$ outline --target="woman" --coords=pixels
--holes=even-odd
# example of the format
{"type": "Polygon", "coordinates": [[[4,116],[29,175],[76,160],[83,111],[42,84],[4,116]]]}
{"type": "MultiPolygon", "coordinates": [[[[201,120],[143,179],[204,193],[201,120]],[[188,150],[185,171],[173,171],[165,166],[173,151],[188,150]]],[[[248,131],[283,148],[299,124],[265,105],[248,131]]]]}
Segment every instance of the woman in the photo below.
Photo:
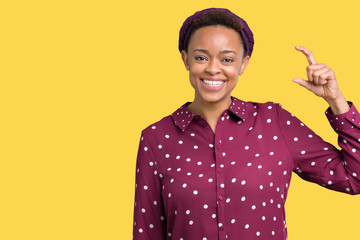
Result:
{"type": "Polygon", "coordinates": [[[295,47],[306,56],[310,64],[307,68],[308,81],[298,78],[293,80],[328,102],[329,106],[325,113],[331,125],[339,136],[339,144],[341,151],[324,141],[297,118],[273,102],[264,103],[246,102],[230,95],[239,77],[243,74],[250,60],[254,42],[252,32],[245,21],[226,9],[212,8],[197,12],[185,21],[180,31],[179,50],[186,68],[189,72],[190,83],[195,90],[194,102],[187,102],[170,115],[151,125],[142,131],[137,160],[133,239],[248,239],[287,239],[287,234],[284,207],[292,171],[296,173],[302,178],[333,190],[351,194],[360,194],[360,116],[354,105],[346,101],[338,86],[334,72],[324,64],[317,64],[311,52],[303,47],[295,47]]]}

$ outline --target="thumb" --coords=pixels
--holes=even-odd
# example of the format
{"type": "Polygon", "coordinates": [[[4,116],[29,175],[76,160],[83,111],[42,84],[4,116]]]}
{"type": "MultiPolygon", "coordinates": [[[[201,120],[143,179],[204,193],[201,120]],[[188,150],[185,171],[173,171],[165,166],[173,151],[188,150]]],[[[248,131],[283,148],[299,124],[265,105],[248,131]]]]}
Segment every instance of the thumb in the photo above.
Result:
{"type": "Polygon", "coordinates": [[[299,84],[301,86],[311,91],[312,85],[310,82],[300,78],[294,78],[292,81],[299,84]]]}

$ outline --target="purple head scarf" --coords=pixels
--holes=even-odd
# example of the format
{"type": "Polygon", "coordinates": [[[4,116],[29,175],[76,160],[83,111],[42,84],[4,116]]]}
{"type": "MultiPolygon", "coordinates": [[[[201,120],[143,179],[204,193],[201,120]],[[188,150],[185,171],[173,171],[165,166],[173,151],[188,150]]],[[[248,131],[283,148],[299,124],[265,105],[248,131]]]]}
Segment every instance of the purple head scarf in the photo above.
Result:
{"type": "Polygon", "coordinates": [[[235,16],[241,23],[242,24],[242,28],[240,32],[242,38],[245,46],[245,48],[247,55],[251,56],[253,50],[254,40],[252,31],[251,31],[246,22],[246,21],[241,18],[227,9],[223,8],[209,8],[199,11],[195,12],[195,13],[187,18],[183,24],[180,30],[179,35],[179,45],[178,47],[180,52],[183,50],[185,50],[185,46],[186,42],[190,36],[193,21],[201,16],[205,13],[210,11],[217,10],[223,11],[229,15],[235,16]]]}

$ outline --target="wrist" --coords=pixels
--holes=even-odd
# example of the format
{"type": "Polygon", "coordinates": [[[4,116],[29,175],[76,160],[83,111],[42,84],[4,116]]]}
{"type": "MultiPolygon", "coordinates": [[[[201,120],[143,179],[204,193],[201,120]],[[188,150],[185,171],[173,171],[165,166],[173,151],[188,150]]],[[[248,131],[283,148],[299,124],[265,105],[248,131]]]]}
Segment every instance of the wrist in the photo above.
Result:
{"type": "Polygon", "coordinates": [[[343,94],[339,94],[341,95],[336,98],[332,99],[325,99],[329,105],[334,115],[337,115],[342,114],[348,112],[350,108],[348,103],[345,98],[343,94]]]}

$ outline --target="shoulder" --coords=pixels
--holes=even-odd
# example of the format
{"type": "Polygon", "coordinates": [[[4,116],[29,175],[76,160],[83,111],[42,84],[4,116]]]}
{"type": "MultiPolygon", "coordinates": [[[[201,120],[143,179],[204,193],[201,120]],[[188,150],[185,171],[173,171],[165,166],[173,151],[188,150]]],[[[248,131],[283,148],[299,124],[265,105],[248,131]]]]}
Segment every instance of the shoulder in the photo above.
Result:
{"type": "Polygon", "coordinates": [[[164,129],[168,129],[174,126],[171,116],[172,115],[167,115],[159,120],[150,124],[144,128],[141,132],[141,135],[144,136],[155,136],[160,134],[165,131],[164,130],[164,129]]]}

